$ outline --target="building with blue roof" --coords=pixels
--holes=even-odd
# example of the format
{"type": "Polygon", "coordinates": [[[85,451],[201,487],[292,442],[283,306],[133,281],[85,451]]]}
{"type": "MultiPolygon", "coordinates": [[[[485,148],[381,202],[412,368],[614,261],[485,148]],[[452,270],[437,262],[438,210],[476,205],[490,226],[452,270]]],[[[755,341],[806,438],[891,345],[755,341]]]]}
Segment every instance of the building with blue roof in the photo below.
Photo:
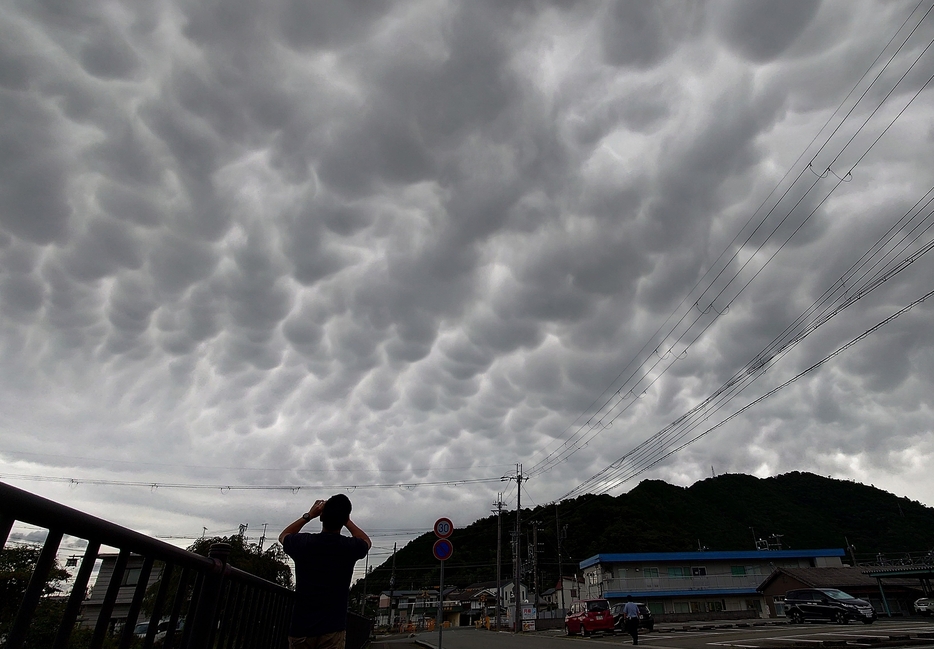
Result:
{"type": "Polygon", "coordinates": [[[655,614],[719,614],[729,617],[728,612],[739,612],[735,616],[767,616],[768,610],[757,588],[776,568],[837,567],[842,565],[844,549],[792,550],[720,551],[598,554],[579,563],[583,576],[582,598],[605,598],[614,603],[631,596],[634,600],[647,603],[655,614]]]}

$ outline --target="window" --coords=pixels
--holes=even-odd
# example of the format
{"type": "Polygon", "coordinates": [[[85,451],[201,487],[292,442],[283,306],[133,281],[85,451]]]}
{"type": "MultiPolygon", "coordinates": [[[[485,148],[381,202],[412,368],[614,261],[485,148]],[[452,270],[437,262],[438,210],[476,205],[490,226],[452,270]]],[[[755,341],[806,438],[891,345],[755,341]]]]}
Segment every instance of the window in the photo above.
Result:
{"type": "Polygon", "coordinates": [[[696,577],[699,576],[706,576],[707,572],[705,567],[691,567],[691,575],[696,577]]]}
{"type": "Polygon", "coordinates": [[[696,601],[691,601],[690,604],[692,613],[696,613],[703,612],[706,608],[702,602],[696,601]]]}
{"type": "Polygon", "coordinates": [[[657,579],[659,576],[659,571],[657,567],[650,567],[643,569],[644,578],[649,579],[657,579]]]}
{"type": "Polygon", "coordinates": [[[690,608],[688,602],[676,601],[674,604],[674,613],[690,613],[690,608]]]}
{"type": "Polygon", "coordinates": [[[597,574],[594,572],[588,574],[588,583],[591,585],[595,585],[598,583],[597,578],[597,574]]]}
{"type": "Polygon", "coordinates": [[[761,601],[757,599],[746,599],[745,602],[746,610],[754,610],[761,614],[762,610],[761,601]]]}
{"type": "Polygon", "coordinates": [[[686,567],[667,567],[668,578],[676,578],[687,577],[691,576],[691,569],[686,567]]]}
{"type": "Polygon", "coordinates": [[[138,584],[141,574],[141,568],[129,568],[124,571],[122,579],[121,586],[134,586],[138,584]]]}
{"type": "Polygon", "coordinates": [[[731,575],[734,577],[742,577],[746,576],[746,566],[731,566],[731,575]]]}
{"type": "Polygon", "coordinates": [[[725,602],[722,600],[715,600],[706,602],[706,610],[709,612],[719,612],[725,610],[725,602]]]}

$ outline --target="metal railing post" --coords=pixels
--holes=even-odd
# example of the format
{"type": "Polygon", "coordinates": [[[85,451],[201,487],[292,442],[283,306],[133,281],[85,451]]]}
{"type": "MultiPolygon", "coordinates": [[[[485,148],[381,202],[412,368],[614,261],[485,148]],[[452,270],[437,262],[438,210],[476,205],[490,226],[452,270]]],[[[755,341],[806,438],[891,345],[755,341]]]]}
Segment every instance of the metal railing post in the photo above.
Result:
{"type": "Polygon", "coordinates": [[[57,552],[63,536],[61,530],[49,530],[48,535],[41,551],[26,591],[20,603],[14,622],[4,646],[10,649],[18,649],[24,645],[32,618],[44,589],[48,575],[54,564],[57,552]]]}
{"type": "Polygon", "coordinates": [[[211,573],[204,575],[199,595],[193,603],[194,608],[193,619],[186,622],[186,626],[191,623],[191,634],[185,646],[194,649],[200,649],[210,646],[212,637],[214,633],[214,622],[218,604],[222,590],[225,566],[230,553],[231,547],[229,543],[216,543],[211,546],[209,557],[215,561],[215,568],[211,573]]]}
{"type": "Polygon", "coordinates": [[[234,610],[236,606],[236,596],[241,584],[227,580],[226,587],[222,598],[221,611],[221,615],[219,622],[217,640],[216,645],[220,648],[224,647],[229,637],[230,627],[234,618],[234,610]]]}
{"type": "Polygon", "coordinates": [[[112,612],[121,586],[122,578],[128,562],[130,551],[125,548],[120,551],[109,583],[101,607],[90,645],[90,649],[100,649],[109,630],[112,612]]]}
{"type": "Polygon", "coordinates": [[[100,543],[95,541],[89,541],[73,584],[72,591],[65,609],[53,649],[66,649],[84,598],[86,589],[95,564],[100,547],[100,543]]]}
{"type": "Polygon", "coordinates": [[[177,627],[181,611],[187,597],[187,590],[191,575],[191,571],[187,568],[184,568],[180,576],[179,582],[175,593],[169,623],[163,645],[165,649],[170,649],[177,644],[177,627]]]}
{"type": "Polygon", "coordinates": [[[147,588],[154,561],[153,557],[147,555],[144,560],[133,595],[118,648],[119,649],[129,649],[131,643],[134,636],[135,629],[147,588]]]}
{"type": "Polygon", "coordinates": [[[149,620],[149,624],[146,635],[143,642],[143,649],[150,649],[153,647],[159,624],[171,584],[171,579],[173,572],[173,565],[168,563],[163,563],[159,579],[159,583],[149,620]]]}
{"type": "Polygon", "coordinates": [[[0,549],[4,548],[10,532],[15,521],[14,517],[4,514],[0,519],[0,549]]]}

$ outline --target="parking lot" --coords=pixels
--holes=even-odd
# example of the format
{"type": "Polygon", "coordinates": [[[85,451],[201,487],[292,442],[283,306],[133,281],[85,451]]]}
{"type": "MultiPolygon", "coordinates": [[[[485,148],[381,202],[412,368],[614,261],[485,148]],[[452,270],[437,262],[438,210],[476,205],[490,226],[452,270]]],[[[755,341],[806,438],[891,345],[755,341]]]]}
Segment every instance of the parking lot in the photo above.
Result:
{"type": "MultiPolygon", "coordinates": [[[[688,649],[720,647],[737,647],[748,649],[786,647],[841,647],[845,646],[862,647],[934,645],[934,622],[919,620],[880,620],[871,625],[855,624],[808,623],[797,626],[782,622],[739,625],[732,623],[715,624],[673,625],[658,628],[654,632],[641,634],[639,645],[655,649],[688,649]]],[[[570,641],[577,641],[616,644],[631,642],[628,636],[618,634],[599,636],[588,639],[573,637],[564,639],[570,641]]]]}
{"type": "MultiPolygon", "coordinates": [[[[735,647],[745,649],[798,649],[810,647],[934,647],[934,621],[909,620],[880,620],[871,625],[855,624],[808,623],[801,625],[792,625],[785,622],[774,621],[743,624],[729,623],[703,623],[679,625],[659,625],[654,632],[640,634],[639,646],[649,649],[716,649],[720,647],[735,647]]],[[[588,645],[593,649],[608,645],[631,645],[629,635],[619,633],[589,636],[566,636],[560,631],[542,631],[518,635],[465,629],[458,629],[444,632],[442,649],[585,649],[588,645]]],[[[417,636],[418,645],[437,648],[437,633],[424,633],[417,636]]]]}

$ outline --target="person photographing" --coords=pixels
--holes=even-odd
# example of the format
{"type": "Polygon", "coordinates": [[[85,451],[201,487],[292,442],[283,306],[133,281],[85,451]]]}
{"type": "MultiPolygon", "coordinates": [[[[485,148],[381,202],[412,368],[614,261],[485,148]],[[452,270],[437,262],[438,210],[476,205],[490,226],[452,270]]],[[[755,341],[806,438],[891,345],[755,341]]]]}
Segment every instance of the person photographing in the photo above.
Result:
{"type": "Polygon", "coordinates": [[[355,563],[366,555],[372,544],[367,534],[350,519],[352,508],[351,500],[344,494],[337,494],[326,500],[317,500],[308,512],[286,527],[277,537],[284,550],[295,561],[296,575],[296,596],[288,634],[290,649],[344,649],[350,586],[355,563]],[[301,532],[302,528],[313,519],[320,517],[322,529],[319,533],[301,532]],[[345,526],[350,533],[350,537],[340,534],[345,526]]]}

